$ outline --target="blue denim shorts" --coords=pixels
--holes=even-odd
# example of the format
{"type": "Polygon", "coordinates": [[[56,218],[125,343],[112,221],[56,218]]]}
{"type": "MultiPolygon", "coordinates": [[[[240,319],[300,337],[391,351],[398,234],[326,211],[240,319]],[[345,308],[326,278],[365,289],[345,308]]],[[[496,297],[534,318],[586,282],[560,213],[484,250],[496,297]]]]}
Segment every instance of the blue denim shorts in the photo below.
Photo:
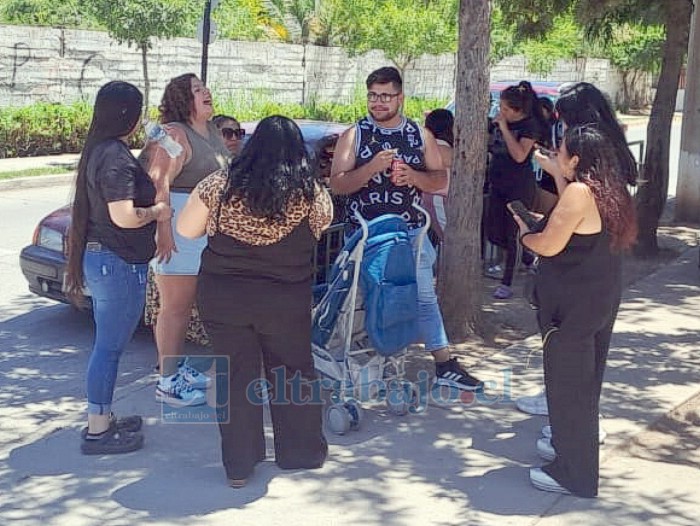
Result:
{"type": "Polygon", "coordinates": [[[173,236],[177,252],[173,252],[169,262],[158,262],[156,257],[152,260],[151,265],[156,275],[198,275],[200,266],[201,254],[207,244],[207,236],[205,235],[195,239],[188,239],[178,234],[175,227],[177,220],[189,197],[188,193],[170,192],[170,202],[173,209],[172,226],[173,224],[173,236]]]}

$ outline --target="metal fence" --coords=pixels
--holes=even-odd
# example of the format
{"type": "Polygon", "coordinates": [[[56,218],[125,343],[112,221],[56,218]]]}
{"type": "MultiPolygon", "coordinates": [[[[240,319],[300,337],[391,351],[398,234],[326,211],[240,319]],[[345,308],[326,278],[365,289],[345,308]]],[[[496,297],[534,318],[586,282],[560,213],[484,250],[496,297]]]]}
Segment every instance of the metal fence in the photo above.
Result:
{"type": "MultiPolygon", "coordinates": [[[[639,140],[637,141],[632,141],[627,143],[637,163],[638,172],[642,174],[643,165],[644,161],[645,149],[645,140],[639,140]]],[[[627,186],[632,196],[635,197],[637,193],[639,186],[645,182],[641,179],[637,181],[637,185],[631,186],[627,186]]]]}
{"type": "Polygon", "coordinates": [[[313,258],[313,280],[316,285],[326,283],[330,273],[330,270],[337,256],[342,250],[344,243],[344,223],[337,223],[330,226],[323,234],[319,241],[315,246],[313,258]]]}

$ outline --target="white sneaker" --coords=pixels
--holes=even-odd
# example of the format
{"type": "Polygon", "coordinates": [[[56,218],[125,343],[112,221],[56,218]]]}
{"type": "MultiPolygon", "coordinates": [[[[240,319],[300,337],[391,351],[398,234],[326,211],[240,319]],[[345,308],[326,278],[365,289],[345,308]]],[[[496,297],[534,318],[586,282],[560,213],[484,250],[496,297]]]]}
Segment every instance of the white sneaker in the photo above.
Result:
{"type": "MultiPolygon", "coordinates": [[[[545,425],[542,429],[542,433],[543,437],[551,440],[552,436],[552,431],[550,425],[545,425]]],[[[599,444],[604,444],[607,434],[605,430],[601,427],[599,427],[599,444]]]]}
{"type": "Polygon", "coordinates": [[[556,452],[549,438],[539,438],[536,443],[537,451],[538,455],[545,460],[550,461],[555,460],[556,456],[556,452]]]}
{"type": "Polygon", "coordinates": [[[548,416],[548,410],[546,394],[546,390],[542,388],[542,391],[536,395],[532,396],[525,396],[515,399],[516,407],[521,411],[530,414],[537,415],[548,416]]]}
{"type": "Polygon", "coordinates": [[[164,402],[174,407],[185,407],[202,405],[206,403],[206,395],[201,391],[193,388],[190,384],[186,382],[182,375],[178,373],[168,376],[161,376],[156,388],[156,393],[155,397],[157,402],[164,402]]]}
{"type": "Polygon", "coordinates": [[[565,494],[570,494],[570,491],[563,487],[559,483],[540,468],[530,468],[530,481],[535,488],[545,491],[560,493],[565,494]]]}
{"type": "Polygon", "coordinates": [[[178,372],[190,386],[194,389],[206,390],[211,386],[212,382],[211,378],[189,365],[187,359],[183,360],[178,369],[178,372]]]}

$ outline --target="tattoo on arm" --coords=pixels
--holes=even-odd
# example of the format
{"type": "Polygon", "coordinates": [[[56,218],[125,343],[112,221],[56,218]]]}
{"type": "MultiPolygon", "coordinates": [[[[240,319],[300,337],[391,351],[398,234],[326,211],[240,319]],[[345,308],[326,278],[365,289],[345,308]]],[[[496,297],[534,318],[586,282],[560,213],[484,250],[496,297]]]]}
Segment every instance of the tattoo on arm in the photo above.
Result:
{"type": "Polygon", "coordinates": [[[137,218],[144,222],[149,222],[153,220],[154,216],[153,212],[151,208],[136,208],[135,210],[137,218]]]}

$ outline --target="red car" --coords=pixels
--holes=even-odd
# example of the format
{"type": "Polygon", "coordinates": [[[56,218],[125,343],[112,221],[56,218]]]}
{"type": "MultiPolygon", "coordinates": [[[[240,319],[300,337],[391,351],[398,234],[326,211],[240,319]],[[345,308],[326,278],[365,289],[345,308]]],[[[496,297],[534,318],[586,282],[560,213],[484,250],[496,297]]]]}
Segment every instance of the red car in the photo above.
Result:
{"type": "MultiPolygon", "coordinates": [[[[70,224],[71,206],[67,205],[54,211],[40,221],[35,230],[32,243],[22,250],[20,256],[20,267],[28,282],[29,290],[37,295],[62,302],[68,302],[64,292],[64,278],[67,259],[67,234],[70,224]]],[[[347,129],[348,125],[318,121],[297,121],[305,140],[307,147],[319,162],[323,178],[328,176],[334,147],[339,136],[347,129]]],[[[335,225],[328,230],[317,246],[316,255],[316,282],[324,282],[326,270],[334,260],[336,255],[342,246],[342,225],[335,225]]],[[[257,123],[243,123],[247,137],[253,132],[257,123]]]]}

